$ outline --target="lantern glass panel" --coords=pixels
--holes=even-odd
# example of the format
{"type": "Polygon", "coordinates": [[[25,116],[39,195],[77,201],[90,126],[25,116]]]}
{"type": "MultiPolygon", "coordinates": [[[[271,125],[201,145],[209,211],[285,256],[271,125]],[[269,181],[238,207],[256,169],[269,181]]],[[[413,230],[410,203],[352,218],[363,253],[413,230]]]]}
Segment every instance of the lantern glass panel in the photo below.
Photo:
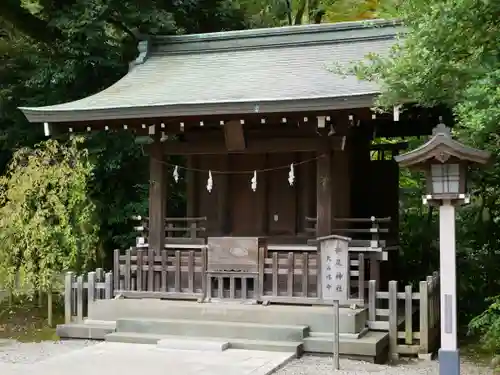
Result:
{"type": "Polygon", "coordinates": [[[460,185],[460,169],[459,164],[432,164],[431,167],[432,189],[434,194],[458,194],[460,185]]]}

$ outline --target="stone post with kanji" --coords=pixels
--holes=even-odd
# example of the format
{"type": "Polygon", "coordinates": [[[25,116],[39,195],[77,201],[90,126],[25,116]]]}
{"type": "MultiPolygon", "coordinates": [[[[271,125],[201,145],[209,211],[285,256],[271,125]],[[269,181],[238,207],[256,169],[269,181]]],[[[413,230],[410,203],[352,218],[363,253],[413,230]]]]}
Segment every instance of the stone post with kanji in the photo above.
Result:
{"type": "Polygon", "coordinates": [[[320,271],[318,276],[318,280],[321,286],[321,299],[325,302],[332,302],[335,300],[342,304],[346,303],[349,299],[349,258],[348,249],[351,238],[334,235],[317,238],[320,255],[320,271]]]}

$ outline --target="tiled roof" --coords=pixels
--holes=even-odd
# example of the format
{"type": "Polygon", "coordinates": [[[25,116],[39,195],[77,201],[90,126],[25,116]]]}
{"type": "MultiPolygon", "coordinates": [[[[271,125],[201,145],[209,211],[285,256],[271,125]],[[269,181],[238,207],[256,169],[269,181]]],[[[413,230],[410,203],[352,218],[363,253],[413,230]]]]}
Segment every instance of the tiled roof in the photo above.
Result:
{"type": "Polygon", "coordinates": [[[364,59],[368,53],[386,53],[395,40],[396,33],[402,29],[388,21],[371,21],[285,27],[279,28],[165,37],[153,37],[141,44],[143,52],[131,66],[130,72],[113,85],[97,94],[72,102],[37,108],[21,108],[31,122],[89,121],[95,120],[221,114],[234,114],[336,109],[370,106],[379,88],[372,82],[360,81],[354,76],[343,77],[332,72],[334,65],[346,65],[364,59]]]}

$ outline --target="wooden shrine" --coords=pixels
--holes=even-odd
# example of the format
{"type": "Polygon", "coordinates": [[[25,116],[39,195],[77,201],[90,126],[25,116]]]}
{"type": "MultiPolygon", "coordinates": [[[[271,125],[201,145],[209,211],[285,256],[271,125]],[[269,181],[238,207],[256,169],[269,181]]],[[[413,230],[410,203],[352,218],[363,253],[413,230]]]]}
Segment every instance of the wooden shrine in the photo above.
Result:
{"type": "Polygon", "coordinates": [[[345,67],[363,60],[368,53],[387,53],[401,28],[392,22],[377,20],[370,24],[354,22],[179,36],[151,36],[139,43],[139,54],[124,77],[106,90],[78,101],[37,108],[21,108],[29,121],[44,124],[47,135],[95,131],[132,131],[146,143],[144,147],[150,157],[149,217],[140,219],[137,225],[141,239],[135,248],[115,254],[115,293],[137,298],[238,298],[289,303],[320,304],[342,295],[345,301],[363,304],[367,277],[386,285],[389,279],[397,278],[399,187],[399,168],[393,157],[406,148],[405,136],[429,134],[444,111],[409,107],[405,112],[377,114],[371,110],[378,91],[377,84],[335,74],[329,67],[338,64],[345,67]],[[181,216],[171,216],[169,185],[185,181],[186,208],[181,216]],[[327,255],[324,245],[340,256],[343,272],[328,274],[339,281],[334,285],[324,281],[333,254],[327,255]]]}

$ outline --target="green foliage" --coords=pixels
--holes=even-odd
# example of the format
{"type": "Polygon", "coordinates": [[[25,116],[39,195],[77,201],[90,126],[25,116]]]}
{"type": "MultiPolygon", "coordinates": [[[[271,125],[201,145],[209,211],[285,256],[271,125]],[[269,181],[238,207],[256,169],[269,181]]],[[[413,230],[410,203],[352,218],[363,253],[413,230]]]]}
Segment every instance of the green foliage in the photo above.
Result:
{"type": "Polygon", "coordinates": [[[385,13],[394,6],[394,0],[241,0],[237,2],[246,15],[250,27],[263,27],[293,25],[310,24],[314,23],[348,21],[376,18],[385,13]]]}
{"type": "MultiPolygon", "coordinates": [[[[500,228],[500,166],[498,157],[500,126],[500,23],[500,2],[483,0],[402,0],[398,9],[400,17],[406,29],[404,36],[387,56],[371,56],[368,63],[356,66],[353,70],[361,78],[380,81],[383,92],[378,101],[379,107],[386,108],[402,103],[413,102],[426,107],[444,104],[453,110],[456,122],[453,134],[464,143],[493,152],[493,160],[488,169],[472,172],[471,179],[472,204],[459,210],[457,225],[459,292],[459,310],[461,322],[465,323],[487,307],[486,297],[500,294],[500,281],[495,277],[500,261],[500,228]]],[[[500,336],[497,298],[484,314],[472,321],[471,326],[484,335],[482,340],[492,349],[499,350],[500,336]]]]}
{"type": "Polygon", "coordinates": [[[110,250],[116,248],[126,248],[135,242],[136,233],[133,229],[134,223],[130,220],[133,215],[147,216],[148,206],[149,171],[148,167],[149,159],[143,152],[141,146],[135,143],[134,135],[125,131],[109,135],[104,132],[97,133],[87,139],[85,145],[88,149],[90,159],[95,166],[92,178],[89,184],[89,192],[91,199],[95,202],[99,225],[100,251],[100,265],[110,269],[112,260],[110,250]]]}
{"type": "MultiPolygon", "coordinates": [[[[228,0],[148,0],[144,1],[86,0],[9,0],[0,2],[0,112],[0,171],[4,170],[11,157],[11,150],[22,147],[31,146],[42,139],[42,127],[30,125],[16,107],[49,105],[77,99],[94,93],[109,86],[125,74],[129,63],[135,56],[137,39],[140,34],[157,33],[167,34],[205,32],[245,28],[247,25],[243,11],[236,3],[228,0]]],[[[98,254],[102,265],[107,266],[111,249],[131,246],[137,234],[133,230],[132,215],[147,215],[148,161],[130,133],[103,133],[89,136],[85,144],[89,149],[89,158],[95,166],[92,178],[89,182],[89,193],[98,216],[99,236],[98,254]]],[[[180,199],[176,189],[170,189],[172,201],[180,199]]]]}
{"type": "Polygon", "coordinates": [[[400,183],[402,187],[400,205],[400,244],[402,251],[398,260],[398,271],[401,276],[401,283],[405,282],[417,285],[425,276],[430,275],[439,268],[439,255],[437,241],[438,236],[437,223],[437,216],[434,208],[423,204],[422,199],[424,192],[422,180],[422,176],[418,173],[413,173],[406,170],[401,172],[400,183]]]}
{"type": "Polygon", "coordinates": [[[68,270],[81,270],[94,259],[97,241],[97,228],[95,220],[95,205],[87,198],[88,183],[92,173],[92,165],[88,158],[87,151],[81,147],[81,140],[75,138],[67,145],[50,140],[40,144],[35,149],[23,148],[15,153],[6,174],[0,178],[0,272],[1,282],[9,287],[13,287],[16,275],[22,276],[21,284],[33,285],[36,290],[50,291],[55,277],[68,270]]]}
{"type": "Polygon", "coordinates": [[[484,350],[493,353],[498,353],[500,349],[500,295],[487,299],[492,304],[482,313],[470,321],[469,328],[471,334],[479,334],[481,337],[481,343],[484,350]]]}

